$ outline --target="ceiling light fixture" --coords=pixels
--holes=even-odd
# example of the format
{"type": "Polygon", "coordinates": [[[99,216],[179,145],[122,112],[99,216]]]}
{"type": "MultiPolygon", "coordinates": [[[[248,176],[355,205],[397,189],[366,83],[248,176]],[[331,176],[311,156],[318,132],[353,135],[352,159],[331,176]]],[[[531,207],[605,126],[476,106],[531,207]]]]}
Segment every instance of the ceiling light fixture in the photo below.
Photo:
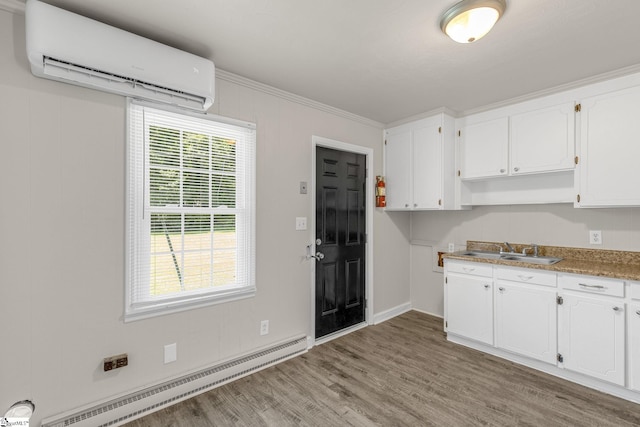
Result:
{"type": "MultiPolygon", "coordinates": [[[[35,409],[35,405],[29,400],[24,400],[15,403],[10,407],[4,415],[4,419],[10,421],[15,420],[26,421],[28,422],[32,415],[35,409]]],[[[8,425],[14,425],[13,423],[8,425]]]]}
{"type": "Polygon", "coordinates": [[[442,31],[455,41],[459,43],[471,43],[477,41],[489,32],[504,12],[506,8],[506,0],[464,0],[450,7],[443,15],[440,23],[442,31]]]}

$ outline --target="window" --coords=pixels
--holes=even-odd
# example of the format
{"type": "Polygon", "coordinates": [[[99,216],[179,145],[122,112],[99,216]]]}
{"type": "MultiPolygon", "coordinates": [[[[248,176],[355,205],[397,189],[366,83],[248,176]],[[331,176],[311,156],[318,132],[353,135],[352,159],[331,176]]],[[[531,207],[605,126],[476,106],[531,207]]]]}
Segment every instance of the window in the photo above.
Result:
{"type": "Polygon", "coordinates": [[[163,111],[130,100],[128,111],[129,126],[128,157],[127,279],[125,321],[250,296],[255,293],[254,266],[254,214],[255,126],[201,116],[163,111]]]}

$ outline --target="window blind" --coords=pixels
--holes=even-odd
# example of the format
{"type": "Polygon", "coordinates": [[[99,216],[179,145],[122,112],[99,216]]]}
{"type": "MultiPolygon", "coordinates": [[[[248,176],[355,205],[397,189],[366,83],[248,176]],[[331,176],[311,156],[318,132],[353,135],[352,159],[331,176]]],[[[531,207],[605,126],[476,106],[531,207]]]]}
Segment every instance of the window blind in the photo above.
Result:
{"type": "Polygon", "coordinates": [[[255,244],[254,240],[255,216],[255,129],[251,124],[240,125],[210,118],[162,110],[130,101],[129,107],[128,232],[128,250],[127,295],[125,318],[132,319],[252,295],[255,291],[255,244]]]}

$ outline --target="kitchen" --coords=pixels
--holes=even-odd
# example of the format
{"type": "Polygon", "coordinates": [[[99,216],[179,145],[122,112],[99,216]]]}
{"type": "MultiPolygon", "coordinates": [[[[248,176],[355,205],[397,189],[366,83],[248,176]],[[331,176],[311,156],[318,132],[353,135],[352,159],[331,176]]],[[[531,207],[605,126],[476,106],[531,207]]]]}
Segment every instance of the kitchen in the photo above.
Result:
{"type": "MultiPolygon", "coordinates": [[[[385,175],[382,131],[441,114],[441,106],[456,106],[456,119],[507,108],[530,97],[539,98],[617,79],[636,80],[640,59],[633,43],[635,26],[599,26],[592,22],[611,2],[572,2],[564,20],[581,29],[581,19],[590,19],[591,30],[572,42],[580,56],[577,68],[563,60],[567,52],[560,50],[546,57],[546,64],[530,72],[531,78],[518,83],[494,76],[489,65],[478,68],[474,83],[458,65],[449,70],[456,90],[436,92],[433,86],[415,96],[391,96],[397,89],[391,82],[378,89],[383,98],[370,98],[378,92],[371,90],[358,97],[350,92],[354,84],[341,88],[350,99],[329,103],[322,92],[335,80],[336,64],[322,77],[297,68],[290,87],[269,75],[270,67],[262,67],[263,77],[220,69],[216,71],[216,101],[209,112],[258,124],[257,253],[258,291],[255,298],[132,323],[122,322],[124,261],[125,101],[119,96],[36,78],[29,72],[22,1],[6,0],[0,13],[2,120],[2,181],[16,183],[5,190],[2,214],[3,235],[9,244],[2,247],[2,302],[8,302],[2,329],[2,343],[23,350],[3,354],[1,407],[28,397],[36,403],[36,419],[46,418],[119,395],[295,337],[310,335],[310,263],[304,259],[311,234],[294,229],[294,218],[312,216],[310,196],[299,193],[299,182],[311,182],[312,135],[366,147],[373,152],[372,175],[385,175]],[[105,356],[128,352],[130,366],[104,373],[99,366],[105,356]],[[162,363],[163,346],[178,342],[177,363],[162,363]],[[260,320],[270,319],[269,335],[259,335],[260,320]],[[619,43],[615,49],[597,39],[608,34],[619,43]],[[582,72],[595,51],[604,58],[582,72]],[[287,167],[271,167],[285,160],[287,167]],[[503,83],[507,96],[497,90],[503,83]]],[[[573,202],[575,170],[560,172],[562,185],[552,193],[560,199],[544,200],[539,197],[552,194],[533,187],[534,202],[478,203],[470,209],[402,212],[372,208],[373,275],[370,323],[379,323],[411,309],[444,316],[444,275],[433,261],[438,251],[461,250],[469,240],[640,251],[640,211],[637,203],[624,207],[579,208],[573,202]],[[589,231],[600,231],[601,245],[589,244],[589,231]]],[[[510,75],[525,76],[534,65],[495,54],[489,36],[450,57],[458,64],[478,64],[483,56],[510,75]]],[[[507,18],[520,16],[520,24],[527,24],[533,5],[512,4],[491,37],[518,30],[507,18]]],[[[562,20],[523,35],[532,55],[550,50],[557,40],[541,38],[545,28],[557,29],[562,20]]],[[[483,180],[470,180],[459,185],[472,188],[468,195],[498,196],[513,195],[513,188],[484,191],[483,180]]],[[[104,19],[135,26],[116,10],[102,11],[104,19]]],[[[451,42],[432,24],[433,37],[444,52],[451,42]]],[[[636,2],[627,2],[609,18],[629,15],[636,2]]],[[[173,38],[152,23],[145,33],[161,38],[173,38]]],[[[344,15],[356,21],[365,5],[361,2],[344,15]]],[[[422,42],[409,42],[409,34],[403,33],[407,51],[418,51],[422,42]]],[[[556,3],[551,1],[538,16],[553,18],[556,3]]],[[[79,2],[50,2],[88,13],[79,2]]],[[[414,78],[395,66],[393,70],[422,91],[414,78]]],[[[433,21],[450,3],[444,1],[434,6],[433,21]]],[[[400,7],[397,15],[407,20],[414,14],[400,7]]],[[[384,62],[404,63],[391,52],[384,62]]],[[[297,48],[296,43],[279,43],[278,49],[297,48]]],[[[303,52],[285,54],[305,59],[303,52]]],[[[212,53],[196,43],[203,55],[212,53]]],[[[506,176],[519,182],[527,177],[506,176]]],[[[244,16],[232,9],[229,16],[244,16]]],[[[582,95],[564,101],[581,101],[582,95]]],[[[291,67],[305,61],[289,61],[291,67]]]]}

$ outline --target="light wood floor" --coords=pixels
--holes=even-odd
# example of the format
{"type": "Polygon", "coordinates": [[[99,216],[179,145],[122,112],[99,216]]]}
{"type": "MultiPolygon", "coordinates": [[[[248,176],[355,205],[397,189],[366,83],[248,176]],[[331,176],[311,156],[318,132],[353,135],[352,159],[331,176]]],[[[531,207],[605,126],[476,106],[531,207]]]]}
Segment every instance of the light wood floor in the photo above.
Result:
{"type": "Polygon", "coordinates": [[[314,348],[306,354],[259,372],[130,423],[127,427],[168,426],[179,427],[224,426],[507,426],[640,426],[640,405],[625,401],[446,341],[442,329],[442,320],[413,311],[378,325],[368,327],[314,348]]]}

